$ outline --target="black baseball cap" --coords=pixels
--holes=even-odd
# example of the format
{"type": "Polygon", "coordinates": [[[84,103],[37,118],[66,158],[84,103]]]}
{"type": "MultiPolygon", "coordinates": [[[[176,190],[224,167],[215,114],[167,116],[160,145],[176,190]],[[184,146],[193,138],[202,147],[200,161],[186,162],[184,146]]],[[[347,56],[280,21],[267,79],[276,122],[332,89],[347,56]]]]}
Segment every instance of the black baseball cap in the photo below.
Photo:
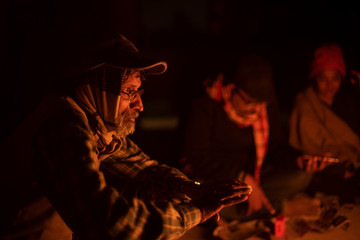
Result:
{"type": "Polygon", "coordinates": [[[115,33],[105,37],[100,41],[91,41],[80,43],[79,42],[68,49],[68,55],[64,55],[63,59],[64,65],[64,73],[68,76],[74,76],[105,65],[115,68],[135,69],[136,70],[142,71],[146,74],[161,74],[165,72],[167,68],[167,64],[166,61],[148,58],[140,54],[140,53],[133,43],[120,33],[115,33]]]}

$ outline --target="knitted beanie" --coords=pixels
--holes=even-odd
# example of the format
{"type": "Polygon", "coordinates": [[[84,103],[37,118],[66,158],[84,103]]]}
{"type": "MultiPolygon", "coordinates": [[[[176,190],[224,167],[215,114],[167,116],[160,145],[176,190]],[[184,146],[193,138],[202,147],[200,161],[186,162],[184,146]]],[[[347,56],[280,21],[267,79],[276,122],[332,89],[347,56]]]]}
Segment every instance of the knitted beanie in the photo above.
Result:
{"type": "Polygon", "coordinates": [[[311,64],[310,75],[310,79],[314,78],[317,74],[323,70],[328,69],[335,69],[339,71],[342,77],[345,77],[346,71],[346,67],[345,62],[342,55],[342,51],[339,45],[338,45],[334,43],[325,43],[320,47],[315,50],[314,54],[314,58],[311,64]]]}

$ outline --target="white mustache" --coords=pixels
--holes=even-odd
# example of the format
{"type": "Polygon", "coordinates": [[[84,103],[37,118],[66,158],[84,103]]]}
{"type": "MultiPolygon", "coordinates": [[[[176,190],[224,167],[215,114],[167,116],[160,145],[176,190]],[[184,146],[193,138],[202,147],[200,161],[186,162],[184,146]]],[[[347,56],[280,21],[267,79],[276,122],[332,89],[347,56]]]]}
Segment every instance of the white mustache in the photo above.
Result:
{"type": "Polygon", "coordinates": [[[139,111],[138,111],[134,110],[136,111],[126,114],[126,118],[135,118],[135,119],[139,117],[139,111]]]}

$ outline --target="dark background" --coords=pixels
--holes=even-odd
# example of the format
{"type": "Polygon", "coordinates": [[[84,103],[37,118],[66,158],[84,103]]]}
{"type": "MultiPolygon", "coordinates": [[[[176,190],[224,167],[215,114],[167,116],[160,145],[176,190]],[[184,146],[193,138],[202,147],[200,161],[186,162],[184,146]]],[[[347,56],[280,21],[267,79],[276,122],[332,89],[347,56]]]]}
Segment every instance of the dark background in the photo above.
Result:
{"type": "Polygon", "coordinates": [[[342,46],[348,69],[360,69],[359,48],[360,33],[358,9],[354,1],[293,1],[281,2],[261,0],[246,1],[206,0],[144,0],[122,1],[109,0],[103,1],[65,1],[24,0],[20,1],[4,1],[0,2],[1,16],[0,28],[1,34],[1,65],[2,141],[23,118],[31,111],[41,98],[45,90],[52,83],[61,53],[73,42],[85,42],[98,37],[109,31],[117,31],[122,33],[135,43],[142,53],[168,61],[168,69],[165,74],[150,79],[144,83],[146,92],[143,98],[145,109],[139,121],[137,131],[132,137],[146,153],[162,162],[175,165],[181,155],[181,144],[184,122],[191,99],[203,93],[201,83],[206,75],[214,68],[214,63],[227,57],[226,53],[218,58],[218,51],[230,52],[234,55],[250,48],[258,48],[273,66],[275,87],[277,92],[282,122],[286,128],[287,119],[295,94],[307,84],[307,72],[313,49],[323,41],[334,41],[342,46]],[[146,124],[151,120],[161,126],[150,126],[146,124]]]}

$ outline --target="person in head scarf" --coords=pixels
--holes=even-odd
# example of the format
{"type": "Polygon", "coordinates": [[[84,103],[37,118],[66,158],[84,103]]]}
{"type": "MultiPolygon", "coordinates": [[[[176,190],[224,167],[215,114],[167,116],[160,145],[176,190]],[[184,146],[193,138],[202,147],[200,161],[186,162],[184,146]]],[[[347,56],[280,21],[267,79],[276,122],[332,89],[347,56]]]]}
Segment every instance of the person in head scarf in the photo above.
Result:
{"type": "Polygon", "coordinates": [[[224,207],[245,201],[252,190],[248,185],[236,179],[214,184],[200,184],[192,180],[175,168],[160,164],[148,156],[127,136],[135,130],[135,120],[144,109],[141,97],[143,91],[141,87],[145,74],[162,74],[167,68],[166,62],[144,58],[132,42],[120,34],[115,34],[98,43],[77,45],[71,58],[63,58],[62,76],[68,80],[64,82],[65,88],[59,88],[47,95],[43,102],[24,122],[2,147],[4,163],[3,168],[6,173],[1,175],[3,193],[1,203],[2,220],[1,239],[71,239],[73,234],[73,239],[175,239],[194,226],[215,216],[224,207]]]}
{"type": "Polygon", "coordinates": [[[359,122],[360,118],[359,109],[359,99],[354,90],[349,87],[350,85],[347,76],[347,71],[341,47],[335,43],[324,43],[314,51],[313,59],[310,66],[310,71],[309,78],[311,82],[304,91],[298,93],[291,115],[290,121],[289,142],[293,147],[303,152],[307,157],[298,158],[297,162],[300,168],[310,173],[314,173],[312,182],[309,187],[311,192],[323,191],[328,194],[338,194],[342,201],[348,201],[353,202],[355,196],[359,193],[356,181],[356,172],[359,167],[360,161],[360,153],[359,122]]]}

